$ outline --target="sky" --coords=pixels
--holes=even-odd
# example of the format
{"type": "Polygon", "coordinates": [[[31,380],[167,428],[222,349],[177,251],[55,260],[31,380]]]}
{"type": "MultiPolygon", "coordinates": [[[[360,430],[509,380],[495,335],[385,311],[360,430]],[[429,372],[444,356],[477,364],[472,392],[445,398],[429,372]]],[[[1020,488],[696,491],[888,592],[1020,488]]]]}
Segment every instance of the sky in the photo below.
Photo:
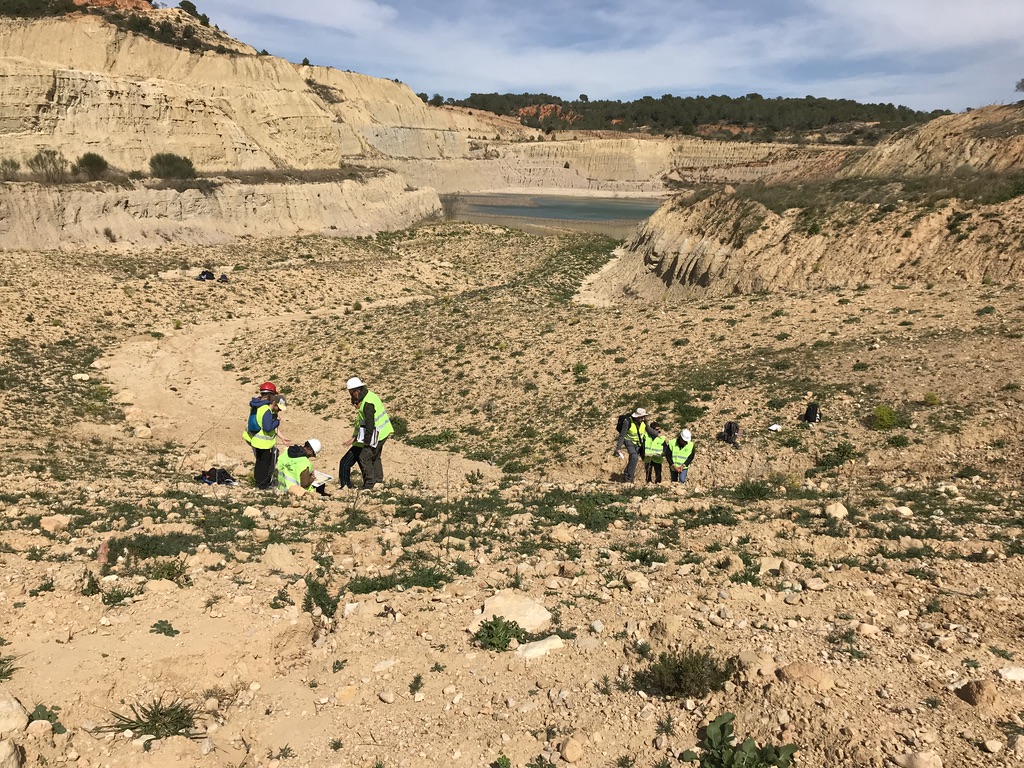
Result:
{"type": "Polygon", "coordinates": [[[472,93],[546,93],[572,100],[578,98],[631,100],[645,96],[742,95],[755,92],[769,98],[814,96],[906,105],[918,110],[949,109],[955,111],[1024,98],[1013,86],[1024,77],[1024,0],[643,0],[196,0],[197,8],[233,37],[277,56],[402,81],[418,93],[461,99],[472,93]]]}

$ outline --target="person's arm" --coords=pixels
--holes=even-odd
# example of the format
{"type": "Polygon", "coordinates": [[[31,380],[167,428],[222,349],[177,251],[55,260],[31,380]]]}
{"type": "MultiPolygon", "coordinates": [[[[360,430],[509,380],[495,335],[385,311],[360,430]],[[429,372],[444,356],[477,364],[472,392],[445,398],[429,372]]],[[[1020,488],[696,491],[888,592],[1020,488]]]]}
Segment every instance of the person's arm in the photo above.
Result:
{"type": "Polygon", "coordinates": [[[299,479],[300,485],[305,489],[309,489],[314,479],[314,472],[311,468],[303,469],[299,479]]]}
{"type": "Polygon", "coordinates": [[[619,434],[615,449],[616,453],[620,452],[628,435],[631,423],[631,420],[627,419],[624,424],[619,434]]]}
{"type": "Polygon", "coordinates": [[[280,420],[275,412],[273,408],[272,408],[265,411],[261,421],[261,428],[266,433],[270,433],[276,431],[280,424],[280,420]]]}
{"type": "Polygon", "coordinates": [[[363,444],[369,446],[375,446],[374,434],[376,419],[375,408],[372,403],[366,402],[363,407],[363,416],[362,423],[364,431],[364,435],[363,444]]]}

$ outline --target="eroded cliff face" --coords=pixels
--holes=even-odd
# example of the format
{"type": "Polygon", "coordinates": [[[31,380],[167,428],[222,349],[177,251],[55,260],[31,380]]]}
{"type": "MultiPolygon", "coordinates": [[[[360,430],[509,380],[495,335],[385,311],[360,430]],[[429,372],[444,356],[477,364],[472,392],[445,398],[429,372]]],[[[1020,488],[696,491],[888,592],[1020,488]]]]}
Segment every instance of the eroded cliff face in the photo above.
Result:
{"type": "Polygon", "coordinates": [[[718,295],[763,291],[816,289],[881,282],[901,283],[956,280],[1004,282],[1024,279],[1024,197],[1000,205],[963,207],[953,201],[929,211],[905,206],[887,213],[876,207],[848,203],[831,210],[810,230],[797,209],[778,216],[756,202],[726,191],[691,205],[680,198],[667,203],[636,230],[605,270],[591,278],[579,295],[582,301],[602,304],[633,296],[650,300],[676,293],[718,295]]]}
{"type": "MultiPolygon", "coordinates": [[[[97,152],[123,171],[146,169],[149,158],[158,151],[186,155],[204,172],[274,168],[319,169],[358,163],[399,170],[414,184],[449,192],[533,188],[643,194],[662,194],[671,183],[754,180],[795,172],[846,152],[832,149],[646,137],[575,138],[574,132],[549,137],[510,118],[458,108],[428,106],[404,84],[323,67],[299,66],[275,57],[181,50],[120,30],[94,15],[76,15],[38,20],[0,19],[0,133],[5,155],[23,161],[41,148],[56,148],[72,159],[88,151],[97,152]]],[[[245,54],[253,49],[231,42],[245,54]]],[[[154,13],[181,13],[167,8],[154,13]]]]}
{"type": "Polygon", "coordinates": [[[1024,171],[1024,107],[1017,105],[983,107],[964,114],[944,116],[892,136],[843,170],[842,176],[920,176],[948,174],[964,168],[977,171],[1024,171]]]}
{"type": "Polygon", "coordinates": [[[409,190],[403,178],[394,174],[382,174],[360,181],[296,184],[269,183],[257,185],[223,182],[205,191],[197,189],[151,189],[139,186],[127,190],[108,184],[51,186],[31,184],[0,184],[0,250],[47,250],[98,246],[108,249],[156,248],[170,242],[200,244],[224,243],[241,236],[274,237],[312,233],[358,236],[403,229],[440,212],[440,203],[434,190],[409,190]]]}

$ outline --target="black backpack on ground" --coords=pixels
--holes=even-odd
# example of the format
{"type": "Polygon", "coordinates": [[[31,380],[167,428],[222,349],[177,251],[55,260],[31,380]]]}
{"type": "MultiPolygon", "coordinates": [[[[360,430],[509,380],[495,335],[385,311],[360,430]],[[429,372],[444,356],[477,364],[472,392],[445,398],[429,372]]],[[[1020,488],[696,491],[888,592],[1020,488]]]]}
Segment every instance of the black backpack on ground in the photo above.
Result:
{"type": "Polygon", "coordinates": [[[802,421],[810,423],[815,423],[820,421],[821,419],[819,404],[814,402],[808,404],[807,408],[803,416],[802,421]]]}
{"type": "Polygon", "coordinates": [[[727,421],[724,426],[720,438],[728,444],[736,445],[740,430],[738,422],[732,421],[727,421]]]}

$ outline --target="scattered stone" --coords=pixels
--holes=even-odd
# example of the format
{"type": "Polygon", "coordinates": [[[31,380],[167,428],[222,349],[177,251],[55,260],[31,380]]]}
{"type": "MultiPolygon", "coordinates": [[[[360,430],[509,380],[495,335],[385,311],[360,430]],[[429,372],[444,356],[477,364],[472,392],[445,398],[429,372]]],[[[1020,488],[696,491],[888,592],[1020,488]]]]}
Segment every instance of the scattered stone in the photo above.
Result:
{"type": "Polygon", "coordinates": [[[650,587],[649,581],[645,575],[636,571],[630,571],[625,574],[625,581],[631,591],[638,592],[644,592],[649,591],[650,587]]]}
{"type": "Polygon", "coordinates": [[[943,768],[943,763],[941,758],[935,751],[930,750],[921,752],[908,753],[891,758],[895,764],[901,768],[943,768]]]}
{"type": "Polygon", "coordinates": [[[969,704],[984,709],[990,709],[995,705],[998,694],[995,684],[988,680],[971,680],[958,688],[954,691],[958,697],[969,704]]]}
{"type": "Polygon", "coordinates": [[[1007,667],[998,670],[997,673],[1001,679],[1014,682],[1024,682],[1024,668],[1020,667],[1007,667]]]}
{"type": "Polygon", "coordinates": [[[594,620],[590,625],[590,629],[594,634],[599,635],[603,633],[605,629],[605,626],[603,622],[599,620],[594,620]]]}
{"type": "Polygon", "coordinates": [[[15,734],[23,732],[29,723],[28,713],[19,700],[6,690],[0,687],[0,735],[15,734]]]}
{"type": "Polygon", "coordinates": [[[20,751],[12,741],[4,740],[0,742],[0,768],[23,768],[23,762],[20,751]]]}
{"type": "Polygon", "coordinates": [[[583,757],[583,744],[574,737],[568,737],[562,743],[560,750],[561,757],[568,763],[576,763],[583,757]]]}
{"type": "Polygon", "coordinates": [[[64,514],[45,516],[40,519],[40,528],[52,535],[56,535],[65,531],[70,523],[72,518],[64,514]]]}
{"type": "Polygon", "coordinates": [[[991,754],[995,754],[1002,750],[1003,746],[1003,742],[997,739],[992,739],[988,740],[985,740],[982,744],[984,751],[991,754]]]}
{"type": "Polygon", "coordinates": [[[825,517],[834,520],[843,520],[847,518],[849,513],[846,507],[840,502],[833,502],[825,507],[824,512],[825,517]]]}
{"type": "Polygon", "coordinates": [[[516,654],[522,658],[531,659],[545,656],[553,650],[564,648],[564,643],[561,637],[556,635],[552,635],[542,640],[520,645],[516,650],[516,654]]]}
{"type": "Polygon", "coordinates": [[[386,689],[381,691],[378,695],[379,699],[384,703],[388,704],[392,704],[396,699],[396,695],[391,689],[386,689]]]}
{"type": "Polygon", "coordinates": [[[483,622],[499,615],[509,621],[514,621],[527,632],[534,633],[542,632],[548,628],[551,620],[551,613],[541,605],[524,594],[513,590],[502,590],[485,601],[482,614],[473,621],[468,628],[468,632],[475,633],[483,622]]]}
{"type": "Polygon", "coordinates": [[[810,591],[822,591],[826,589],[828,585],[824,580],[818,577],[812,577],[804,581],[804,588],[810,591]]]}
{"type": "Polygon", "coordinates": [[[790,682],[810,690],[822,692],[830,690],[835,687],[835,681],[826,671],[810,663],[797,661],[777,670],[777,675],[783,682],[790,682]]]}

